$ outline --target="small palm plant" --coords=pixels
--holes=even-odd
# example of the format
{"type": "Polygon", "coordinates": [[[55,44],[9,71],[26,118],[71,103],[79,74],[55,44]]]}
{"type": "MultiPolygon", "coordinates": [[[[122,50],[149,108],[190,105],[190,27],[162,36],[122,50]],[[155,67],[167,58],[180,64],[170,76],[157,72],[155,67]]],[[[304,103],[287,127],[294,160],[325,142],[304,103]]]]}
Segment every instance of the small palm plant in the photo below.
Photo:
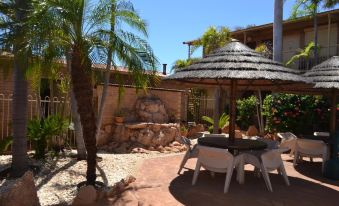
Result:
{"type": "MultiPolygon", "coordinates": [[[[225,113],[224,113],[220,116],[219,121],[219,123],[218,128],[221,129],[229,124],[229,115],[228,115],[225,113]]],[[[202,120],[203,120],[209,123],[210,125],[208,129],[211,134],[213,131],[214,126],[214,122],[213,118],[206,116],[202,116],[202,120]]]]}
{"type": "MultiPolygon", "coordinates": [[[[291,57],[291,58],[286,64],[286,66],[289,66],[301,58],[306,58],[304,59],[308,60],[310,56],[311,55],[313,50],[315,50],[316,47],[314,42],[312,40],[308,45],[297,54],[291,57]]],[[[307,69],[309,69],[309,61],[307,61],[307,69]]],[[[321,47],[317,46],[317,50],[320,50],[320,48],[321,47]]]]}

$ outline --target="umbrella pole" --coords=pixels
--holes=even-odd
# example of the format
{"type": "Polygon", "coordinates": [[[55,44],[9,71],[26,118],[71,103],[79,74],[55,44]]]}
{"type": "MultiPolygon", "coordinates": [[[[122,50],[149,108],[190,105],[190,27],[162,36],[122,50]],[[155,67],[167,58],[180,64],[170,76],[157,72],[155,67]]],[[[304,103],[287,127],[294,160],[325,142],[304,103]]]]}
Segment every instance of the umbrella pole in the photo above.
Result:
{"type": "Polygon", "coordinates": [[[213,121],[214,119],[213,129],[213,133],[215,134],[219,134],[219,126],[220,110],[219,112],[220,104],[220,89],[218,85],[215,89],[214,94],[214,100],[215,98],[214,106],[213,121]]]}
{"type": "Polygon", "coordinates": [[[335,139],[336,138],[335,134],[336,130],[336,110],[337,112],[336,92],[334,88],[332,91],[332,99],[331,110],[330,127],[331,145],[331,157],[333,157],[335,156],[334,151],[336,151],[335,147],[337,147],[335,139]]]}
{"type": "Polygon", "coordinates": [[[231,142],[234,142],[235,138],[235,127],[236,109],[236,96],[237,84],[236,80],[231,80],[230,97],[230,109],[229,107],[230,112],[230,116],[229,133],[229,138],[231,142]]]}

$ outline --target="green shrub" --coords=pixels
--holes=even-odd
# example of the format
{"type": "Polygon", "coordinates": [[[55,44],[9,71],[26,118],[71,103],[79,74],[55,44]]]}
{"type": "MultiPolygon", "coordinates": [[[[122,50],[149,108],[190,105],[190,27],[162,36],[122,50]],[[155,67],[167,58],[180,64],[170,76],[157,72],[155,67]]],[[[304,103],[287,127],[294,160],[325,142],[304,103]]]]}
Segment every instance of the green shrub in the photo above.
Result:
{"type": "MultiPolygon", "coordinates": [[[[219,130],[223,128],[223,127],[228,125],[229,123],[229,115],[226,115],[226,113],[224,113],[220,116],[219,120],[219,124],[218,126],[219,130]]],[[[213,118],[206,116],[202,116],[202,120],[203,120],[209,123],[210,125],[208,129],[210,133],[213,133],[214,122],[213,118]]]]}
{"type": "Polygon", "coordinates": [[[329,103],[323,97],[319,96],[300,95],[286,94],[267,95],[263,103],[263,113],[266,118],[266,129],[270,132],[284,132],[289,131],[293,132],[297,134],[310,134],[316,130],[320,130],[324,131],[328,130],[329,120],[329,103]]]}
{"type": "Polygon", "coordinates": [[[254,124],[253,119],[253,118],[256,114],[257,104],[258,100],[256,96],[250,96],[250,97],[238,100],[237,101],[237,120],[239,124],[238,125],[243,129],[247,129],[250,125],[254,124]]]}
{"type": "Polygon", "coordinates": [[[64,119],[59,115],[52,115],[50,116],[49,116],[45,119],[34,119],[29,121],[28,124],[28,129],[27,134],[29,138],[33,143],[33,148],[34,146],[35,153],[34,157],[37,159],[44,159],[45,157],[47,145],[47,141],[54,136],[58,136],[68,128],[68,121],[64,119]]]}

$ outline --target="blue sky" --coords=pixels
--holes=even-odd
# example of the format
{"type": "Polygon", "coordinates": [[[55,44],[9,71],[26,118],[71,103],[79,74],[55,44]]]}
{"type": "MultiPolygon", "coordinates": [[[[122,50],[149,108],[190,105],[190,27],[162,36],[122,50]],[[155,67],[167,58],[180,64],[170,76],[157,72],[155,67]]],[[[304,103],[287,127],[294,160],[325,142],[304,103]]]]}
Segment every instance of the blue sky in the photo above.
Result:
{"type": "MultiPolygon", "coordinates": [[[[190,40],[200,37],[209,26],[226,26],[232,29],[237,26],[245,26],[251,24],[259,25],[272,22],[273,18],[274,0],[262,0],[258,1],[248,0],[237,0],[235,1],[225,0],[142,0],[132,1],[132,2],[142,18],[146,20],[148,24],[149,34],[149,42],[154,50],[161,64],[167,62],[169,69],[177,59],[187,58],[188,47],[181,42],[190,40]]],[[[292,7],[296,0],[286,0],[284,6],[284,19],[288,18],[292,7]]],[[[201,52],[197,51],[194,55],[199,56],[201,52]]]]}

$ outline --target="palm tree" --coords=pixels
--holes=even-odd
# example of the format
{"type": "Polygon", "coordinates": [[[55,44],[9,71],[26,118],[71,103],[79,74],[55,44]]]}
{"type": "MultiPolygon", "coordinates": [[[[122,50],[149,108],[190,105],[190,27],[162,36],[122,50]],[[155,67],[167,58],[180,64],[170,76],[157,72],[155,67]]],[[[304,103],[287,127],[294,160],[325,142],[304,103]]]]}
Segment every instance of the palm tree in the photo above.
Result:
{"type": "MultiPolygon", "coordinates": [[[[335,7],[335,6],[339,4],[338,0],[296,0],[296,2],[292,10],[291,18],[296,18],[300,16],[310,15],[313,17],[314,23],[313,21],[314,33],[314,44],[315,48],[318,48],[318,22],[317,15],[319,8],[322,2],[324,8],[326,9],[330,9],[335,7]]],[[[318,51],[319,50],[315,49],[314,50],[315,65],[319,64],[318,63],[318,51]]]]}
{"type": "Polygon", "coordinates": [[[12,166],[11,175],[14,177],[21,177],[28,168],[27,145],[27,139],[26,135],[27,131],[27,81],[25,77],[25,71],[28,67],[28,52],[27,48],[28,42],[28,28],[26,23],[29,12],[30,0],[9,0],[0,2],[0,17],[3,21],[0,21],[0,43],[5,48],[14,48],[9,52],[13,52],[14,56],[13,102],[12,119],[13,134],[12,157],[12,166]]]}
{"type": "Polygon", "coordinates": [[[137,87],[145,87],[148,83],[148,79],[146,75],[140,75],[140,71],[148,69],[155,71],[156,62],[157,62],[150,47],[146,41],[131,31],[125,31],[123,26],[125,25],[133,29],[147,38],[147,26],[145,22],[138,14],[135,10],[132,3],[130,1],[122,0],[101,0],[95,12],[97,20],[102,22],[102,27],[98,32],[99,36],[106,42],[103,42],[103,47],[99,47],[98,50],[105,53],[103,60],[106,64],[103,92],[102,93],[97,120],[97,127],[96,138],[98,138],[102,121],[102,116],[104,109],[110,75],[111,67],[116,68],[116,61],[126,65],[134,75],[139,77],[135,83],[137,87]],[[127,43],[132,40],[131,44],[127,43]],[[143,76],[147,78],[139,78],[143,76]]]}
{"type": "Polygon", "coordinates": [[[196,40],[193,44],[193,46],[191,51],[192,53],[198,49],[198,48],[203,47],[203,57],[207,55],[216,49],[223,47],[223,46],[231,40],[231,36],[229,28],[225,27],[221,27],[217,29],[216,27],[209,27],[205,32],[200,39],[196,40]]]}
{"type": "Polygon", "coordinates": [[[282,43],[283,17],[283,0],[275,0],[274,7],[274,15],[273,34],[273,60],[280,62],[282,62],[282,43]]]}
{"type": "MultiPolygon", "coordinates": [[[[71,1],[57,0],[47,0],[39,2],[36,6],[37,16],[43,17],[44,21],[50,25],[45,25],[48,29],[44,28],[41,36],[48,40],[46,45],[48,51],[52,50],[54,52],[48,52],[51,57],[55,54],[54,58],[65,58],[69,53],[70,70],[74,96],[76,100],[83,132],[83,136],[87,153],[87,184],[94,185],[96,177],[95,173],[96,159],[96,135],[97,127],[93,104],[92,66],[92,62],[100,63],[104,61],[108,66],[108,70],[114,62],[115,57],[123,61],[134,74],[143,74],[146,63],[154,67],[154,57],[146,41],[130,33],[117,28],[115,16],[118,11],[114,9],[117,4],[113,1],[103,1],[96,7],[91,6],[90,1],[84,0],[75,0],[71,1]],[[107,22],[109,27],[107,28],[107,22]]],[[[140,75],[135,79],[139,82],[144,79],[144,75],[140,75]]],[[[127,19],[128,23],[131,20],[127,19]]]]}

